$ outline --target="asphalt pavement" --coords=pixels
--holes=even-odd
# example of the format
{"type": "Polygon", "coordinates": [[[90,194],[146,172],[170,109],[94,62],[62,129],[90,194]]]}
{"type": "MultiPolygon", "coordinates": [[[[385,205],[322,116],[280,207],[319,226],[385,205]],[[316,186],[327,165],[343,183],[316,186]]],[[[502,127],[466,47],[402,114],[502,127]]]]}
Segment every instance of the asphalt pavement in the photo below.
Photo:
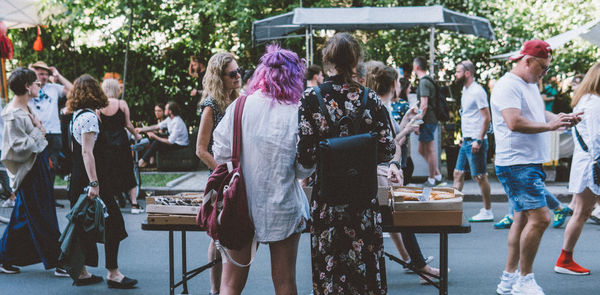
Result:
{"type": "MultiPolygon", "coordinates": [[[[54,277],[53,272],[44,270],[41,264],[23,267],[21,273],[14,275],[0,274],[0,294],[149,294],[168,294],[168,233],[142,231],[140,224],[146,220],[146,214],[133,215],[122,209],[129,237],[122,242],[119,254],[119,267],[124,274],[139,280],[138,288],[131,290],[107,289],[106,283],[82,287],[71,286],[71,279],[54,277]]],[[[494,230],[491,223],[472,224],[472,233],[449,235],[449,294],[469,295],[495,294],[495,289],[504,266],[507,248],[506,244],[507,230],[494,230]]],[[[600,243],[600,226],[593,223],[587,223],[576,249],[575,258],[581,265],[591,270],[592,275],[577,277],[553,273],[553,266],[560,253],[564,229],[548,229],[543,238],[534,267],[536,278],[547,294],[598,294],[598,274],[600,270],[597,247],[600,243]]],[[[389,294],[438,294],[434,287],[420,285],[417,275],[405,274],[401,266],[386,259],[389,294]]],[[[266,245],[261,245],[254,263],[251,267],[247,285],[243,294],[274,294],[271,280],[269,252],[266,245]]],[[[311,294],[311,269],[309,235],[304,233],[300,241],[297,263],[297,279],[299,294],[307,295],[311,294]]],[[[188,233],[188,269],[207,263],[206,251],[209,239],[205,232],[188,233]]],[[[418,239],[425,254],[435,256],[434,267],[439,263],[439,236],[432,234],[418,234],[418,239]]],[[[204,272],[189,282],[190,294],[208,294],[208,272],[204,272]]],[[[465,217],[476,214],[481,206],[479,202],[464,202],[465,217]]],[[[497,221],[507,211],[507,203],[494,202],[492,207],[497,221]]],[[[89,268],[93,274],[105,276],[103,246],[99,245],[100,268],[89,268]]],[[[61,229],[65,227],[67,210],[59,208],[57,212],[61,229]]],[[[175,233],[176,262],[180,261],[180,233],[175,233]]],[[[389,253],[397,253],[390,238],[384,238],[385,248],[389,253]]],[[[4,231],[6,225],[0,225],[0,231],[4,231]]],[[[59,201],[68,206],[66,201],[59,201]]],[[[176,270],[181,266],[177,263],[176,270]]]]}

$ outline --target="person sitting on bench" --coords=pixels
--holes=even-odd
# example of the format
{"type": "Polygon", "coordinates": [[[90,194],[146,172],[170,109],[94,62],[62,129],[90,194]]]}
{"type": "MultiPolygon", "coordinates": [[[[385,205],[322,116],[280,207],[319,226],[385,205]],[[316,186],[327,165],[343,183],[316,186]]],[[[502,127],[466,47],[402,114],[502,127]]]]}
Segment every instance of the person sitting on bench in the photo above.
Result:
{"type": "Polygon", "coordinates": [[[189,145],[189,141],[187,127],[180,115],[180,107],[176,102],[171,101],[166,104],[165,109],[166,119],[155,125],[136,129],[137,133],[144,132],[151,141],[150,146],[138,163],[139,167],[143,168],[147,166],[150,158],[154,155],[156,151],[166,151],[180,149],[189,145]],[[169,136],[166,138],[159,137],[154,131],[167,128],[169,136]]]}

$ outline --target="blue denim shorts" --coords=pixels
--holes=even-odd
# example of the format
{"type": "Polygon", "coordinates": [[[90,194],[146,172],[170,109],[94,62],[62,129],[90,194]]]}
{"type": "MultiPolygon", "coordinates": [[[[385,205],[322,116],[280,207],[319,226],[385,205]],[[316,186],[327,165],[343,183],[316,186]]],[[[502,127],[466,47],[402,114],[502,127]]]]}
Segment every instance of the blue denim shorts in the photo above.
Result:
{"type": "Polygon", "coordinates": [[[544,182],[546,176],[541,164],[522,164],[524,165],[500,166],[496,166],[496,172],[499,182],[503,185],[504,189],[508,196],[509,201],[516,212],[520,212],[530,210],[547,207],[547,203],[546,198],[551,196],[550,192],[546,189],[544,182]]]}
{"type": "Polygon", "coordinates": [[[480,149],[477,153],[473,154],[471,144],[477,140],[469,139],[465,139],[463,142],[459,152],[456,164],[455,169],[459,171],[464,172],[468,163],[471,172],[471,176],[475,177],[481,175],[486,175],[486,158],[488,147],[488,140],[484,139],[482,145],[480,149]]]}
{"type": "Polygon", "coordinates": [[[434,140],[434,133],[436,129],[438,124],[425,124],[425,123],[420,125],[419,130],[419,134],[418,141],[426,143],[434,140]]]}

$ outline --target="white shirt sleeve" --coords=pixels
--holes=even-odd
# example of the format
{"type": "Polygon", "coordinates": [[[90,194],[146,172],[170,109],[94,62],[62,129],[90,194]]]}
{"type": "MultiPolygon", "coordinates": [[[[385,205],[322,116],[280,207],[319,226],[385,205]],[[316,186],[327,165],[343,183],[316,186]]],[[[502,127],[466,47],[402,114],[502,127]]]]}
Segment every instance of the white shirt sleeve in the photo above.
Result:
{"type": "Polygon", "coordinates": [[[494,88],[492,94],[492,104],[496,106],[499,111],[509,108],[521,109],[521,96],[518,88],[504,80],[505,83],[498,83],[494,88]]]}
{"type": "Polygon", "coordinates": [[[158,124],[159,129],[167,129],[168,127],[168,123],[171,119],[169,117],[160,122],[158,124]]]}
{"type": "Polygon", "coordinates": [[[169,134],[168,141],[173,144],[186,145],[188,144],[187,129],[181,117],[175,117],[170,125],[171,125],[171,128],[169,128],[169,134]]]}
{"type": "Polygon", "coordinates": [[[234,117],[233,113],[234,113],[236,101],[234,101],[226,110],[224,116],[219,123],[213,133],[213,145],[212,149],[215,160],[219,165],[227,162],[231,161],[232,153],[233,129],[234,117]]]}
{"type": "Polygon", "coordinates": [[[476,102],[478,109],[488,108],[489,106],[487,98],[487,95],[485,91],[482,87],[479,87],[478,90],[477,95],[476,102]]]}

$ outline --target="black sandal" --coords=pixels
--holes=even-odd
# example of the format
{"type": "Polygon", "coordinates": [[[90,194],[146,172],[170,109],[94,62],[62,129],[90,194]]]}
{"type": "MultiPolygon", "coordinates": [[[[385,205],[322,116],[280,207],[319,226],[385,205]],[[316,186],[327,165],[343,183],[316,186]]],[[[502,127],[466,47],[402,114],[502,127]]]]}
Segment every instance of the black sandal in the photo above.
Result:
{"type": "Polygon", "coordinates": [[[135,286],[138,282],[137,280],[126,277],[124,277],[121,282],[119,282],[107,279],[107,283],[109,288],[124,289],[130,289],[135,287],[135,286]]]}

